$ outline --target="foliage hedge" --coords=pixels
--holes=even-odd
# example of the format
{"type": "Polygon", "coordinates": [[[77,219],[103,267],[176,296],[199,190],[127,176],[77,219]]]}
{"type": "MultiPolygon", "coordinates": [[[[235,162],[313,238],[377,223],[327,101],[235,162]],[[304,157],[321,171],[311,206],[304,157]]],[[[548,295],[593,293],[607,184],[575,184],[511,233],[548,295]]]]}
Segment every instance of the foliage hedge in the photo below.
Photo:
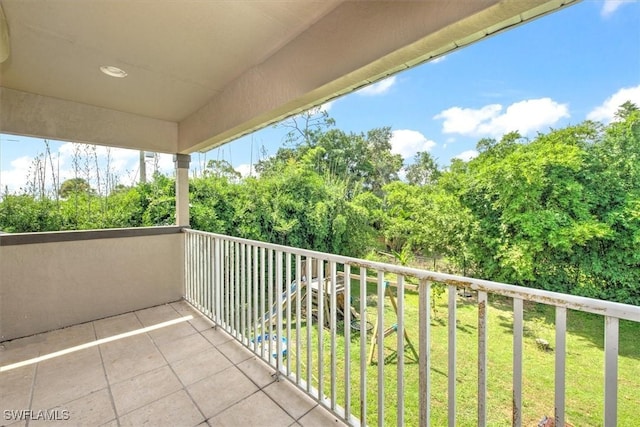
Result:
{"type": "MultiPolygon", "coordinates": [[[[618,111],[618,120],[606,125],[589,121],[540,134],[529,141],[513,131],[499,140],[483,139],[477,145],[479,156],[467,162],[455,160],[445,170],[427,153],[418,153],[412,165],[405,169],[408,181],[400,180],[402,159],[391,152],[390,128],[375,129],[365,134],[349,134],[334,127],[334,121],[323,116],[304,129],[293,126],[289,146],[257,164],[258,177],[241,178],[226,161],[210,162],[205,171],[190,181],[191,225],[196,229],[322,251],[361,257],[373,249],[445,258],[455,272],[491,280],[640,305],[640,113],[635,105],[626,102],[618,111]]],[[[4,194],[0,206],[0,229],[6,232],[27,232],[164,225],[174,222],[175,196],[174,179],[157,173],[150,182],[128,187],[118,185],[104,195],[77,179],[62,186],[54,195],[25,191],[19,194],[4,194]]]]}

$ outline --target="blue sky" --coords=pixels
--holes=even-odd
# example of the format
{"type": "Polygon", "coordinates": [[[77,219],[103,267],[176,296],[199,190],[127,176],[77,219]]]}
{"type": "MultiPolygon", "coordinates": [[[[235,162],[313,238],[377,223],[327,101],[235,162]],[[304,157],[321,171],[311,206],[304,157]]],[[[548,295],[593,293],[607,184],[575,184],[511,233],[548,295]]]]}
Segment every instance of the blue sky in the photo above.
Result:
{"type": "MultiPolygon", "coordinates": [[[[618,105],[629,99],[640,106],[640,1],[585,0],[578,4],[446,55],[438,60],[413,68],[354,93],[339,98],[324,106],[339,128],[360,133],[377,127],[390,126],[393,132],[392,148],[409,162],[417,151],[428,151],[445,167],[453,157],[468,159],[474,157],[476,141],[484,137],[500,138],[503,133],[515,130],[527,136],[591,119],[607,123],[612,120],[618,105]]],[[[252,158],[256,161],[262,151],[272,156],[284,142],[285,128],[269,127],[210,152],[192,155],[194,170],[207,159],[225,159],[246,175],[252,158]]],[[[24,185],[32,157],[45,150],[41,140],[5,135],[0,135],[0,185],[14,191],[24,185]]],[[[111,149],[112,165],[123,184],[130,184],[137,179],[137,152],[111,149]]],[[[72,144],[51,141],[54,158],[59,162],[62,179],[71,176],[72,144]]],[[[171,171],[171,155],[162,155],[158,162],[160,170],[171,171]]],[[[98,154],[104,155],[106,150],[99,147],[98,154]]]]}

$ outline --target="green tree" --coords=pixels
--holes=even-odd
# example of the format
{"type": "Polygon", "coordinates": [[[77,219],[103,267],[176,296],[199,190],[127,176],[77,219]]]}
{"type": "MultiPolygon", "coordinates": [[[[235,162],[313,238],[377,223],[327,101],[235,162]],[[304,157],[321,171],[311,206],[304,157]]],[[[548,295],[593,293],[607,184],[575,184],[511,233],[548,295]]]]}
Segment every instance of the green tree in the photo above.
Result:
{"type": "Polygon", "coordinates": [[[292,163],[278,174],[263,176],[258,179],[247,179],[235,188],[233,229],[236,235],[287,245],[347,255],[361,255],[368,246],[372,235],[372,229],[367,211],[360,205],[350,201],[345,197],[346,187],[344,183],[328,181],[314,171],[307,168],[302,164],[292,163]]]}
{"type": "Polygon", "coordinates": [[[234,201],[238,196],[239,191],[234,188],[239,186],[231,184],[226,176],[206,175],[202,177],[190,179],[190,221],[191,225],[194,229],[218,233],[236,235],[232,231],[233,222],[235,213],[233,206],[234,201]]]}
{"type": "Polygon", "coordinates": [[[275,126],[286,129],[287,130],[286,139],[286,143],[293,146],[298,146],[302,144],[311,145],[311,141],[317,138],[317,134],[326,129],[332,128],[335,124],[335,120],[329,116],[328,112],[324,109],[316,107],[299,114],[292,116],[275,126]]]}
{"type": "Polygon", "coordinates": [[[634,114],[636,114],[639,110],[638,106],[630,101],[627,101],[620,105],[620,106],[616,113],[616,117],[621,120],[625,121],[630,118],[634,114]]]}
{"type": "Polygon", "coordinates": [[[427,152],[418,152],[414,157],[413,163],[406,168],[406,172],[407,179],[410,184],[423,186],[426,185],[431,185],[435,183],[439,177],[440,173],[436,160],[427,152]]]}
{"type": "Polygon", "coordinates": [[[619,120],[608,125],[597,142],[589,145],[586,151],[587,166],[583,173],[582,181],[587,189],[593,215],[608,227],[608,233],[600,238],[589,242],[574,253],[572,259],[574,267],[573,274],[580,285],[579,292],[584,295],[640,305],[640,112],[634,104],[624,103],[618,113],[619,120]]]}
{"type": "Polygon", "coordinates": [[[206,176],[211,175],[219,178],[223,177],[231,181],[237,181],[241,179],[241,174],[236,170],[233,167],[230,163],[224,160],[209,160],[207,164],[206,168],[203,174],[206,176]]]}
{"type": "Polygon", "coordinates": [[[0,230],[11,233],[42,232],[60,230],[63,222],[62,218],[55,202],[46,198],[38,199],[33,196],[25,194],[21,195],[15,195],[5,194],[0,204],[0,230]]]}
{"type": "Polygon", "coordinates": [[[87,180],[83,178],[78,177],[65,180],[61,185],[59,191],[59,195],[63,198],[67,198],[74,194],[95,194],[95,190],[93,190],[87,180]]]}
{"type": "Polygon", "coordinates": [[[393,252],[400,253],[407,244],[414,249],[418,249],[424,248],[419,244],[415,244],[414,241],[419,234],[416,229],[420,224],[424,216],[424,212],[428,210],[428,200],[422,195],[419,187],[399,181],[396,181],[388,184],[384,188],[384,202],[383,206],[384,212],[384,220],[382,233],[384,237],[386,248],[393,252]]]}
{"type": "MultiPolygon", "coordinates": [[[[538,135],[532,142],[525,141],[516,134],[508,134],[499,142],[484,140],[479,143],[480,156],[464,165],[455,164],[439,180],[438,187],[458,196],[462,208],[469,211],[471,222],[467,221],[468,238],[461,242],[466,248],[469,263],[481,277],[551,290],[633,303],[640,301],[638,266],[640,249],[638,211],[640,190],[638,113],[632,106],[627,105],[619,120],[605,127],[600,124],[588,122],[538,135]]],[[[436,236],[436,241],[443,241],[444,236],[436,236]]]]}
{"type": "Polygon", "coordinates": [[[545,135],[539,135],[533,142],[525,144],[517,143],[517,134],[507,134],[501,142],[484,152],[469,165],[474,176],[471,186],[465,190],[464,201],[478,220],[479,230],[471,242],[471,249],[484,277],[515,283],[568,291],[571,284],[567,281],[565,268],[555,268],[554,263],[567,255],[575,245],[580,245],[607,232],[607,228],[591,215],[589,206],[585,199],[585,190],[579,179],[579,174],[584,165],[584,141],[596,130],[588,124],[550,132],[545,135]]]}
{"type": "Polygon", "coordinates": [[[400,155],[392,154],[390,141],[391,135],[390,128],[386,127],[371,130],[366,133],[348,133],[338,129],[316,129],[312,132],[307,132],[305,140],[292,148],[281,148],[274,157],[259,162],[255,169],[263,176],[267,176],[279,174],[286,168],[299,162],[306,170],[312,170],[329,181],[347,183],[347,197],[351,199],[361,191],[372,191],[380,196],[383,185],[398,179],[398,173],[402,165],[402,159],[400,155]]]}
{"type": "Polygon", "coordinates": [[[169,177],[159,173],[155,173],[151,182],[138,184],[141,193],[144,210],[142,217],[142,226],[151,226],[170,225],[175,224],[175,178],[169,177]]]}
{"type": "Polygon", "coordinates": [[[366,133],[366,156],[369,157],[372,172],[368,178],[364,183],[364,188],[377,194],[381,194],[382,187],[389,183],[398,180],[398,174],[403,164],[402,156],[391,152],[392,147],[390,142],[392,135],[390,127],[374,128],[366,133]]]}

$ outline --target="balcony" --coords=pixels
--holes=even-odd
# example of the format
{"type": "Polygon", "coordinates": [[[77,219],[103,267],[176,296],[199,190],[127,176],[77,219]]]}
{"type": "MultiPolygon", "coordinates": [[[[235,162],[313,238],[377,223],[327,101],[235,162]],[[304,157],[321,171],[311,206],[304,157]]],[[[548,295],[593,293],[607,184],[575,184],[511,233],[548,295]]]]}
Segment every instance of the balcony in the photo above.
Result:
{"type": "MultiPolygon", "coordinates": [[[[502,322],[510,328],[513,339],[496,345],[512,347],[510,409],[501,417],[518,426],[531,423],[537,414],[527,414],[522,400],[526,304],[541,304],[553,310],[555,333],[551,365],[556,425],[563,425],[565,417],[567,311],[594,313],[604,319],[604,392],[601,400],[603,424],[613,427],[625,400],[618,397],[619,322],[640,322],[639,308],[268,244],[192,231],[178,227],[0,236],[0,398],[3,423],[32,424],[25,415],[57,414],[79,424],[239,424],[326,424],[337,419],[348,424],[455,424],[461,415],[460,360],[458,317],[462,290],[467,306],[477,310],[475,374],[478,392],[464,398],[473,403],[478,425],[488,424],[491,372],[490,295],[511,307],[502,322]],[[432,288],[446,289],[447,343],[432,338],[432,288]],[[446,355],[446,368],[432,365],[435,350],[446,355]],[[446,406],[445,419],[433,421],[435,403],[446,406]],[[416,311],[405,305],[405,295],[418,300],[416,311]],[[447,380],[444,388],[435,388],[442,376],[447,380]]],[[[456,2],[444,8],[436,2],[333,2],[295,3],[195,2],[188,7],[172,2],[154,4],[153,14],[135,2],[48,2],[47,7],[13,0],[0,0],[1,132],[174,154],[176,166],[176,223],[189,225],[189,154],[211,148],[383,78],[574,3],[552,0],[456,2]],[[127,79],[105,81],[98,69],[126,67],[127,79]]]]}
{"type": "Polygon", "coordinates": [[[602,401],[588,403],[602,408],[602,425],[617,426],[619,410],[629,411],[628,396],[638,384],[619,385],[620,322],[640,322],[640,307],[630,306],[257,242],[174,227],[0,236],[0,307],[0,388],[4,423],[22,425],[29,416],[39,423],[43,417],[67,418],[75,424],[90,425],[316,425],[339,424],[458,425],[469,405],[461,400],[461,381],[470,374],[461,367],[474,364],[472,407],[477,424],[530,425],[540,414],[528,413],[523,384],[527,366],[525,315],[534,302],[551,308],[556,339],[550,345],[548,372],[553,373],[552,415],[561,426],[566,418],[569,364],[567,312],[589,312],[603,317],[602,401]],[[508,372],[497,372],[509,377],[510,417],[490,412],[498,391],[492,382],[497,369],[491,348],[509,349],[508,372]],[[446,289],[446,322],[432,313],[433,286],[446,289]],[[473,330],[476,360],[461,359],[465,328],[473,330]],[[475,325],[461,325],[457,316],[467,307],[478,312],[475,325]],[[506,328],[512,337],[507,343],[490,339],[495,327],[506,328]],[[446,325],[446,344],[432,336],[434,320],[446,325]],[[496,299],[505,307],[498,326],[490,321],[496,299]],[[445,352],[446,367],[437,367],[433,354],[445,352]],[[435,404],[446,406],[443,419],[436,418],[435,404]],[[407,303],[417,301],[417,310],[407,303]]]}

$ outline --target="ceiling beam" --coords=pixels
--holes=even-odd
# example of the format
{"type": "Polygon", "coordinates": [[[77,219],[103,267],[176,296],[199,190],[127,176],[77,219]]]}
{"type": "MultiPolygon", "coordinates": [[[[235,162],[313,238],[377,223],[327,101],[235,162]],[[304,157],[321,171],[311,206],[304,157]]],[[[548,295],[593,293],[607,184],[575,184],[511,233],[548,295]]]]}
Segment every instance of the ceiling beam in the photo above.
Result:
{"type": "Polygon", "coordinates": [[[177,153],[178,128],[177,123],[165,121],[93,106],[0,87],[0,117],[1,131],[5,133],[51,139],[126,148],[133,148],[148,151],[170,153],[177,153]]]}

